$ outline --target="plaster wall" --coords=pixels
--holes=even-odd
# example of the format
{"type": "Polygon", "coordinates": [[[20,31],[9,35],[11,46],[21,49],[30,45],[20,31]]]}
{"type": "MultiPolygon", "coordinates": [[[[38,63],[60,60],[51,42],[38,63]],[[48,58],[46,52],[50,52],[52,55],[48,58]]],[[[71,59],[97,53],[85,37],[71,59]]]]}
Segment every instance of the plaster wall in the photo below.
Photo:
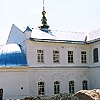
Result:
{"type": "Polygon", "coordinates": [[[85,67],[89,66],[89,49],[88,45],[72,44],[56,43],[41,42],[27,41],[27,55],[28,65],[34,67],[34,66],[37,67],[43,67],[41,66],[45,67],[43,66],[49,67],[49,66],[53,67],[54,66],[71,67],[75,66],[73,67],[77,66],[75,67],[85,67]],[[37,50],[43,50],[44,52],[44,63],[38,63],[37,60],[37,50]],[[53,50],[57,50],[59,51],[59,55],[60,59],[59,63],[53,63],[53,50]],[[81,63],[81,51],[86,51],[87,55],[87,63],[81,63]],[[73,63],[68,63],[68,51],[73,51],[73,60],[74,58],[73,62],[74,61],[73,63]]]}
{"type": "Polygon", "coordinates": [[[29,91],[28,86],[29,88],[28,81],[28,74],[26,69],[22,68],[23,69],[17,68],[18,69],[14,68],[0,68],[0,88],[4,89],[3,90],[3,98],[7,98],[5,99],[9,98],[13,99],[12,98],[14,99],[15,98],[21,98],[25,96],[29,95],[29,91]]]}
{"type": "Polygon", "coordinates": [[[90,85],[91,89],[100,89],[100,76],[99,78],[100,74],[100,67],[95,67],[97,68],[90,68],[89,71],[89,75],[90,85]]]}
{"type": "Polygon", "coordinates": [[[100,41],[99,41],[97,42],[96,42],[92,44],[90,44],[89,53],[90,62],[89,60],[90,63],[90,67],[95,67],[100,66],[100,41]],[[93,49],[96,49],[94,48],[98,48],[98,62],[94,63],[93,58],[93,49]]]}
{"type": "MultiPolygon", "coordinates": [[[[45,96],[49,96],[47,97],[54,95],[54,83],[55,81],[59,81],[60,83],[60,92],[62,93],[66,92],[69,93],[69,81],[74,81],[75,85],[75,92],[76,92],[82,89],[82,82],[83,80],[87,80],[89,84],[88,73],[88,69],[86,68],[55,68],[57,69],[53,68],[30,68],[29,77],[29,94],[33,96],[33,95],[36,96],[38,95],[38,82],[44,82],[45,86],[44,89],[45,87],[45,96]]],[[[89,89],[89,86],[88,87],[89,89]]]]}
{"type": "Polygon", "coordinates": [[[4,99],[10,98],[11,99],[19,98],[23,98],[27,96],[34,96],[34,97],[38,95],[38,82],[44,82],[45,84],[45,96],[49,96],[47,97],[54,95],[54,83],[55,81],[59,81],[60,83],[60,93],[69,92],[69,81],[74,81],[75,85],[75,92],[76,92],[81,89],[82,89],[82,82],[83,80],[87,80],[89,83],[88,74],[88,69],[86,68],[54,68],[38,68],[28,67],[26,68],[1,68],[0,71],[0,88],[2,88],[4,92],[4,99]]]}

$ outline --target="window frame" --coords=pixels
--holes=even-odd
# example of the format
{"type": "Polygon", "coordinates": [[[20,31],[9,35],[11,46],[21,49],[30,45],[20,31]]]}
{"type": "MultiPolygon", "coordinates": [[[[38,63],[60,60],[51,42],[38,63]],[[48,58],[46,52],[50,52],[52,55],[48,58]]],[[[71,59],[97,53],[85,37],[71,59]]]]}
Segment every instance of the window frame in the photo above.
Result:
{"type": "Polygon", "coordinates": [[[75,86],[74,83],[75,85],[74,81],[69,81],[69,93],[74,94],[75,92],[75,86]]]}
{"type": "Polygon", "coordinates": [[[53,50],[53,63],[59,63],[60,61],[60,54],[58,50],[53,50]]]}
{"type": "Polygon", "coordinates": [[[68,51],[68,63],[74,63],[74,58],[73,51],[68,51]]]}
{"type": "Polygon", "coordinates": [[[45,95],[45,83],[41,81],[42,82],[38,82],[38,95],[45,95]]]}
{"type": "Polygon", "coordinates": [[[87,80],[83,80],[82,83],[82,89],[84,90],[88,90],[88,81],[87,80]]]}
{"type": "Polygon", "coordinates": [[[96,63],[99,61],[98,48],[94,48],[93,51],[93,62],[96,63]]]}
{"type": "Polygon", "coordinates": [[[44,63],[44,50],[38,49],[37,52],[37,63],[44,63]]]}
{"type": "Polygon", "coordinates": [[[60,82],[59,81],[55,81],[54,84],[54,94],[59,94],[60,92],[60,82]]]}
{"type": "Polygon", "coordinates": [[[87,63],[87,55],[86,51],[81,51],[81,63],[87,63]]]}

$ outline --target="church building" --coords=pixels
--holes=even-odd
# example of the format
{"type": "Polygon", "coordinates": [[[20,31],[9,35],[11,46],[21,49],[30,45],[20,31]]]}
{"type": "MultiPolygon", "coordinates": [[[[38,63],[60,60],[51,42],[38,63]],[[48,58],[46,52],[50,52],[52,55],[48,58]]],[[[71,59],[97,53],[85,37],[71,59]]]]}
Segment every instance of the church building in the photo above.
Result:
{"type": "Polygon", "coordinates": [[[100,29],[97,30],[87,34],[80,32],[63,31],[51,30],[47,22],[46,16],[46,12],[43,6],[42,19],[42,25],[37,28],[30,29],[28,26],[24,32],[19,29],[18,27],[13,24],[7,41],[6,45],[0,46],[0,87],[3,91],[3,95],[4,99],[11,98],[11,99],[16,98],[23,98],[27,96],[44,96],[49,97],[56,94],[68,92],[66,93],[75,93],[80,90],[95,89],[99,89],[100,87],[100,81],[99,77],[100,73],[100,29]]]}

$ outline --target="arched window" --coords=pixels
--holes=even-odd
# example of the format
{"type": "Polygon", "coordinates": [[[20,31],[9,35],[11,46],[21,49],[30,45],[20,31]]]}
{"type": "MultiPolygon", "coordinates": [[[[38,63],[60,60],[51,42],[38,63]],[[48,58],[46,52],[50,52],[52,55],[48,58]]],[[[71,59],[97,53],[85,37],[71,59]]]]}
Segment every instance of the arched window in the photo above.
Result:
{"type": "Polygon", "coordinates": [[[74,81],[69,81],[69,93],[74,93],[74,81]]]}
{"type": "Polygon", "coordinates": [[[88,88],[88,84],[87,80],[83,80],[82,83],[83,90],[87,90],[88,88]]]}
{"type": "Polygon", "coordinates": [[[45,94],[44,87],[44,82],[38,82],[38,95],[44,95],[45,94]]]}
{"type": "Polygon", "coordinates": [[[60,82],[59,81],[55,81],[54,84],[54,94],[59,94],[60,92],[60,82]]]}
{"type": "Polygon", "coordinates": [[[98,48],[94,48],[96,49],[93,49],[93,60],[95,62],[93,63],[98,62],[98,48]]]}

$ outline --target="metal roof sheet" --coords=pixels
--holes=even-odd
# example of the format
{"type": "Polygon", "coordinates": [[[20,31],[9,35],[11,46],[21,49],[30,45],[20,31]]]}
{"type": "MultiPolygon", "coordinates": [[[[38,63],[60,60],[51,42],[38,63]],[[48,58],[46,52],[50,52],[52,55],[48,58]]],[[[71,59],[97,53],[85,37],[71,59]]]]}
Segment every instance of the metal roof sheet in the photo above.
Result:
{"type": "Polygon", "coordinates": [[[0,49],[0,66],[3,67],[4,66],[9,67],[9,66],[11,67],[14,66],[12,67],[17,66],[27,66],[27,62],[25,53],[21,50],[20,46],[16,44],[6,44],[8,45],[1,46],[0,49]]]}

